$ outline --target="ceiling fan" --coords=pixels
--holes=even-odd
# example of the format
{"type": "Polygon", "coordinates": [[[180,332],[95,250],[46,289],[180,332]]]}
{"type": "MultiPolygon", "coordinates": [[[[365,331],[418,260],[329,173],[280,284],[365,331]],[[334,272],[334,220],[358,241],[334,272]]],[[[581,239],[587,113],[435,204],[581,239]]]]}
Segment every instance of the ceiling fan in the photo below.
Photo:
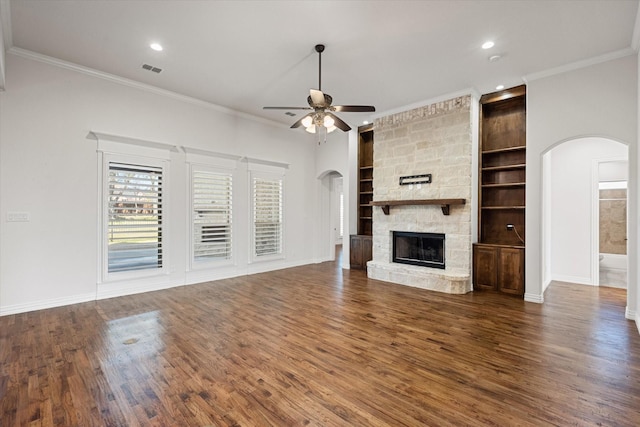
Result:
{"type": "Polygon", "coordinates": [[[297,110],[314,110],[294,123],[290,128],[299,128],[302,124],[309,133],[316,133],[317,128],[325,128],[328,133],[338,128],[345,132],[352,129],[349,125],[333,113],[336,112],[375,112],[375,106],[347,105],[331,105],[333,97],[321,91],[321,55],[325,48],[324,44],[319,44],[314,47],[319,56],[319,78],[318,89],[310,89],[310,95],[306,98],[310,107],[262,107],[266,109],[297,110]]]}

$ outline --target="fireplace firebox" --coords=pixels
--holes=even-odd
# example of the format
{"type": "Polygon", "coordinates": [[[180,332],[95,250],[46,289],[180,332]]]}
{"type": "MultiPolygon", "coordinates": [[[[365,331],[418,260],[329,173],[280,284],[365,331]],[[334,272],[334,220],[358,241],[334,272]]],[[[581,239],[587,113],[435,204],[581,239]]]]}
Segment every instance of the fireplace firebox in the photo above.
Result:
{"type": "Polygon", "coordinates": [[[422,233],[393,231],[392,251],[393,255],[392,262],[428,267],[443,269],[445,268],[445,234],[435,233],[422,233]]]}

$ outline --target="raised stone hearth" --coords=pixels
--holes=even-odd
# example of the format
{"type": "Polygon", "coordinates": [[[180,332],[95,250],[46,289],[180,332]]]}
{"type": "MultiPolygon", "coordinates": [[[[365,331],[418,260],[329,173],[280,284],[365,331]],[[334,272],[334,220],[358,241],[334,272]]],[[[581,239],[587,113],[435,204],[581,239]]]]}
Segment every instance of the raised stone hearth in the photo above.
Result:
{"type": "Polygon", "coordinates": [[[395,200],[454,199],[466,199],[466,204],[450,206],[449,215],[444,215],[439,205],[394,205],[387,216],[378,206],[373,210],[373,258],[367,265],[368,276],[375,279],[437,291],[460,294],[471,291],[471,251],[472,139],[471,96],[463,96],[409,111],[377,119],[374,125],[375,137],[373,185],[374,189],[374,201],[395,200]],[[392,262],[392,231],[446,234],[444,269],[403,264],[392,262]],[[398,185],[401,176],[432,174],[431,183],[418,185],[398,185]]]}

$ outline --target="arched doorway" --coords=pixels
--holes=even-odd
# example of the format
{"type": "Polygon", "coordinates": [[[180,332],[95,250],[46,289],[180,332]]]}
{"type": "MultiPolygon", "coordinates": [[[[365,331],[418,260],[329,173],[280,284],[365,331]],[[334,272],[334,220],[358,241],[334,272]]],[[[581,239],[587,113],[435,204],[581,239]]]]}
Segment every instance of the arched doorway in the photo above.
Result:
{"type": "Polygon", "coordinates": [[[320,228],[317,234],[319,244],[320,252],[317,257],[319,262],[328,261],[337,261],[341,266],[344,250],[337,250],[337,246],[343,245],[343,237],[346,231],[346,213],[347,209],[345,200],[343,175],[334,170],[324,172],[319,177],[319,198],[320,228]],[[340,254],[340,259],[336,260],[336,254],[340,254]]]}
{"type": "MultiPolygon", "coordinates": [[[[601,254],[599,213],[600,205],[600,181],[606,180],[603,166],[615,162],[619,165],[623,164],[626,169],[622,176],[627,177],[629,149],[627,145],[611,139],[599,137],[583,137],[558,142],[543,154],[542,181],[542,262],[543,291],[554,280],[597,286],[600,282],[600,270],[601,254]]],[[[625,216],[624,224],[625,232],[628,227],[628,220],[625,216]]],[[[626,283],[628,283],[628,271],[625,267],[626,283]]]]}

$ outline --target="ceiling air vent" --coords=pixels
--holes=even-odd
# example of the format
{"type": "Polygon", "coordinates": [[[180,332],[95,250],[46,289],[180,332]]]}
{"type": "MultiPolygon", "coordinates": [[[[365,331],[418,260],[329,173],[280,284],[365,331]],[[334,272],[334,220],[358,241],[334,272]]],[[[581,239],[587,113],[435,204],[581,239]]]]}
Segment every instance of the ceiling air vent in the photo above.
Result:
{"type": "Polygon", "coordinates": [[[157,73],[159,73],[163,70],[161,69],[148,64],[143,64],[142,67],[143,69],[157,73]]]}

